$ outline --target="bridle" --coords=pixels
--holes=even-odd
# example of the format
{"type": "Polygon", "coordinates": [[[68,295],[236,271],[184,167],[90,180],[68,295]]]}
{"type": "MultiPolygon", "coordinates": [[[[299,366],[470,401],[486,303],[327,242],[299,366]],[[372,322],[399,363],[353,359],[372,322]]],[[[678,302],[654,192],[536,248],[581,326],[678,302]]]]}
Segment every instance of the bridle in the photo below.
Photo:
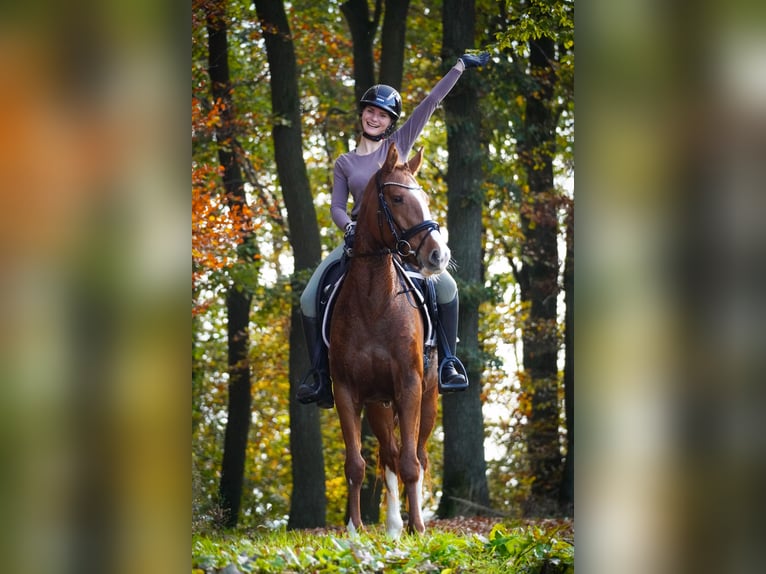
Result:
{"type": "MultiPolygon", "coordinates": [[[[407,257],[414,254],[417,259],[419,251],[428,235],[432,231],[439,231],[439,226],[434,220],[425,220],[408,229],[404,229],[394,218],[386,201],[383,190],[387,186],[396,186],[411,190],[421,190],[422,188],[418,185],[410,185],[403,183],[391,181],[385,182],[380,182],[380,172],[376,177],[379,205],[379,212],[384,214],[390,230],[395,242],[395,249],[389,250],[392,253],[396,253],[402,257],[407,257]],[[423,237],[413,253],[409,240],[424,231],[428,231],[423,237]],[[400,230],[401,234],[397,232],[397,228],[400,230]]],[[[379,225],[382,231],[382,222],[379,217],[379,225]]]]}

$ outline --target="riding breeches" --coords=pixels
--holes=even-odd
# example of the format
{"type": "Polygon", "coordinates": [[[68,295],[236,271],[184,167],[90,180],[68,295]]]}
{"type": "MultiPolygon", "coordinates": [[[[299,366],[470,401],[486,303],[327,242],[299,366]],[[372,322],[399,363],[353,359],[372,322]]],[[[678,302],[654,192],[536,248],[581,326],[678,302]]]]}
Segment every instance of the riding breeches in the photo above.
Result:
{"type": "Polygon", "coordinates": [[[317,315],[316,302],[317,304],[317,292],[319,288],[319,284],[326,269],[333,263],[341,259],[344,252],[344,246],[341,244],[332,251],[317,267],[312,275],[303,292],[300,299],[303,316],[315,318],[317,315]]]}
{"type": "MultiPolygon", "coordinates": [[[[325,270],[334,262],[340,260],[344,251],[342,244],[337,247],[318,265],[301,296],[300,300],[302,313],[307,317],[317,317],[317,311],[316,306],[317,298],[317,292],[320,282],[325,270]]],[[[438,304],[445,304],[454,300],[457,294],[457,286],[455,281],[446,270],[440,274],[433,277],[435,286],[438,304]]]]}

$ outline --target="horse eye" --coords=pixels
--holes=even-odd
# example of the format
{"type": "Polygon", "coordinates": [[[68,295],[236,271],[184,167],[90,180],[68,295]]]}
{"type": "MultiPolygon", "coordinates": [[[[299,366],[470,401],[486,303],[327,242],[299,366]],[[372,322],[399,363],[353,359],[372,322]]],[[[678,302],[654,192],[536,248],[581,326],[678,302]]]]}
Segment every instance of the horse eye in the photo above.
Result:
{"type": "Polygon", "coordinates": [[[399,204],[403,203],[404,198],[403,197],[402,195],[394,195],[392,198],[393,203],[399,204]]]}

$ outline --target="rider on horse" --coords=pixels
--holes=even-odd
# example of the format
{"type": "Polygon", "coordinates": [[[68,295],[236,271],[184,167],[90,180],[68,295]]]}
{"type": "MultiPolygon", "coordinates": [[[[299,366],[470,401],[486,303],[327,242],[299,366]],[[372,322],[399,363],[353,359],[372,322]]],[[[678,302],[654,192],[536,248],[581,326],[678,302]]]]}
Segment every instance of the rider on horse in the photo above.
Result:
{"type": "MultiPolygon", "coordinates": [[[[412,114],[399,129],[394,130],[401,115],[401,97],[393,87],[379,84],[368,89],[359,102],[359,113],[363,136],[355,150],[341,155],[335,162],[331,207],[333,222],[344,231],[344,243],[332,251],[316,269],[300,298],[304,331],[313,367],[299,387],[297,394],[298,401],[307,404],[315,401],[321,408],[333,408],[333,400],[327,354],[321,331],[321,321],[318,317],[317,296],[324,272],[346,254],[351,255],[357,214],[362,195],[371,177],[384,162],[388,146],[383,144],[384,140],[394,142],[403,158],[408,157],[415,141],[437,107],[453,87],[465,69],[484,65],[488,59],[488,53],[477,55],[466,54],[460,57],[454,66],[436,85],[427,97],[414,109],[412,114]],[[354,207],[349,216],[347,209],[349,193],[354,199],[354,207]]],[[[457,342],[458,300],[457,285],[446,270],[434,280],[437,301],[438,321],[445,336],[437,338],[440,365],[440,390],[458,391],[468,388],[467,377],[455,367],[460,364],[454,357],[457,342]]]]}

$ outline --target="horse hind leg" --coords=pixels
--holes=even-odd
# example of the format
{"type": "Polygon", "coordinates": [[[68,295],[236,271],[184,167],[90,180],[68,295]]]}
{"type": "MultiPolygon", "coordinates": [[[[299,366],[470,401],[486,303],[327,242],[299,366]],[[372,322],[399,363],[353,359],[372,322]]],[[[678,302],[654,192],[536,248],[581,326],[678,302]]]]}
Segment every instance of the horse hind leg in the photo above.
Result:
{"type": "Polygon", "coordinates": [[[392,407],[386,407],[379,403],[372,403],[367,406],[367,419],[379,443],[379,464],[382,471],[386,488],[386,531],[388,536],[393,539],[398,539],[403,529],[403,521],[400,508],[398,469],[399,452],[395,432],[395,427],[392,407]]]}
{"type": "Polygon", "coordinates": [[[386,531],[388,536],[393,539],[398,539],[401,535],[403,528],[403,520],[401,515],[399,495],[399,486],[398,475],[387,466],[385,467],[386,497],[386,531]]]}

